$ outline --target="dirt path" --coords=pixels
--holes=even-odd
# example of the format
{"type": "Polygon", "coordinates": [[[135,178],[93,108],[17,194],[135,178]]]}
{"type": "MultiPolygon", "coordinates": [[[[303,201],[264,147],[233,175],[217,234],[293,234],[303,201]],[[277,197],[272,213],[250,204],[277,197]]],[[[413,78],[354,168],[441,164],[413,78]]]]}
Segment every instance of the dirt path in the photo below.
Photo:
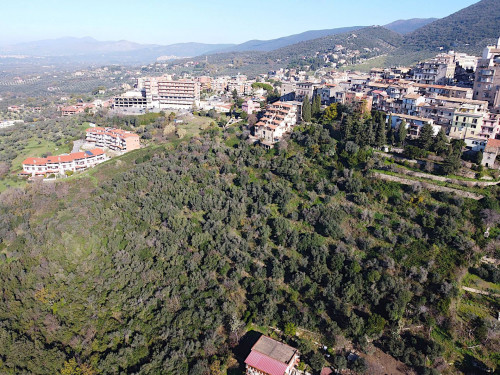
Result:
{"type": "Polygon", "coordinates": [[[388,181],[397,182],[403,184],[412,186],[421,187],[427,190],[454,193],[459,196],[476,200],[480,200],[485,196],[457,189],[436,185],[430,183],[405,178],[386,174],[379,172],[373,171],[372,176],[376,178],[388,181]]]}
{"type": "Polygon", "coordinates": [[[492,293],[473,288],[462,286],[462,289],[469,292],[493,297],[500,298],[500,294],[492,293]]]}

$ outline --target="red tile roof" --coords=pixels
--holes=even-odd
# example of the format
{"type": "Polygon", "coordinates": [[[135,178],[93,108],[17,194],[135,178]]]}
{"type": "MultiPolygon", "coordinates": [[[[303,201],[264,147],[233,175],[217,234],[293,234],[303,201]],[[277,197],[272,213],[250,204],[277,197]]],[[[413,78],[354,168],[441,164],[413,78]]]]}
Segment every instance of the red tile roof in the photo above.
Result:
{"type": "Polygon", "coordinates": [[[500,148],[500,139],[493,139],[489,138],[487,144],[485,148],[486,150],[489,149],[500,148]]]}
{"type": "Polygon", "coordinates": [[[74,160],[81,159],[85,159],[90,157],[97,156],[104,154],[104,150],[96,148],[92,150],[91,149],[90,154],[87,152],[81,152],[73,153],[66,155],[50,156],[46,158],[36,158],[30,157],[24,160],[22,164],[25,165],[46,165],[47,163],[56,164],[63,162],[70,162],[74,160]]]}
{"type": "Polygon", "coordinates": [[[255,368],[270,375],[284,375],[287,368],[287,364],[278,361],[256,351],[252,350],[248,357],[246,358],[245,363],[250,366],[255,368]]]}

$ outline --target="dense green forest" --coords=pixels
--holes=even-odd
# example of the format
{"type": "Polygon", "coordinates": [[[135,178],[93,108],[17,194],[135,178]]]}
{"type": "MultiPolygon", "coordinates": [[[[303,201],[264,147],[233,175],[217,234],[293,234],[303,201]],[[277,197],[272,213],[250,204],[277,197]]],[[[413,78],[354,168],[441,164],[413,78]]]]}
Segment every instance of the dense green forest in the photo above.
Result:
{"type": "Polygon", "coordinates": [[[482,255],[499,258],[499,188],[491,187],[482,200],[476,201],[373,179],[370,170],[384,163],[370,148],[378,139],[364,136],[377,120],[354,113],[341,122],[324,118],[324,124],[303,125],[271,151],[247,143],[248,133],[241,128],[208,128],[201,136],[176,144],[153,145],[107,162],[85,174],[53,184],[32,184],[23,189],[8,189],[0,195],[0,374],[221,374],[234,365],[234,348],[246,330],[276,327],[284,332],[281,339],[300,349],[303,362],[316,373],[326,363],[361,373],[370,371],[362,359],[351,364],[345,359],[342,344],[346,339],[367,356],[378,347],[421,374],[454,373],[499,367],[497,311],[500,307],[498,297],[464,295],[460,288],[464,276],[492,283],[498,282],[498,269],[478,262],[482,255]],[[295,327],[319,334],[321,342],[335,349],[327,359],[310,339],[295,335],[295,327]]]}

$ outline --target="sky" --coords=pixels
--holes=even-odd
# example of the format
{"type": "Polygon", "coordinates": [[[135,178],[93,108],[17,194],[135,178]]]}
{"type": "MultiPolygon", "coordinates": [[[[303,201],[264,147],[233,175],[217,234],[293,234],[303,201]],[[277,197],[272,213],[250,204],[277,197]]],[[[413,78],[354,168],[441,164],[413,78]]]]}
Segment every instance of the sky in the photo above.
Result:
{"type": "Polygon", "coordinates": [[[441,18],[479,1],[477,0],[269,0],[88,0],[79,1],[57,0],[0,0],[0,17],[2,28],[0,35],[0,45],[70,36],[75,37],[89,36],[99,40],[127,40],[140,43],[169,44],[184,42],[223,43],[239,43],[252,39],[271,39],[305,31],[350,26],[383,25],[399,19],[436,17],[441,18]]]}

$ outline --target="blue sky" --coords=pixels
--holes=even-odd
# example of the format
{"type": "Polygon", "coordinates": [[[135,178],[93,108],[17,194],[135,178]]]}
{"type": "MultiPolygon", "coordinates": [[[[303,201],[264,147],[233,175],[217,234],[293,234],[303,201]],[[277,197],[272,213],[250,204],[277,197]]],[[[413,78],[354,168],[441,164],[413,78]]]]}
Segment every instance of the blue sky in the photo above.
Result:
{"type": "Polygon", "coordinates": [[[479,1],[477,0],[270,0],[251,0],[247,1],[227,0],[85,0],[79,1],[57,0],[2,0],[0,10],[2,21],[1,44],[71,36],[79,37],[90,36],[100,40],[128,40],[143,43],[169,44],[192,41],[210,43],[240,43],[250,39],[270,39],[314,29],[324,29],[347,26],[370,25],[382,25],[398,19],[435,17],[443,17],[479,1]]]}

